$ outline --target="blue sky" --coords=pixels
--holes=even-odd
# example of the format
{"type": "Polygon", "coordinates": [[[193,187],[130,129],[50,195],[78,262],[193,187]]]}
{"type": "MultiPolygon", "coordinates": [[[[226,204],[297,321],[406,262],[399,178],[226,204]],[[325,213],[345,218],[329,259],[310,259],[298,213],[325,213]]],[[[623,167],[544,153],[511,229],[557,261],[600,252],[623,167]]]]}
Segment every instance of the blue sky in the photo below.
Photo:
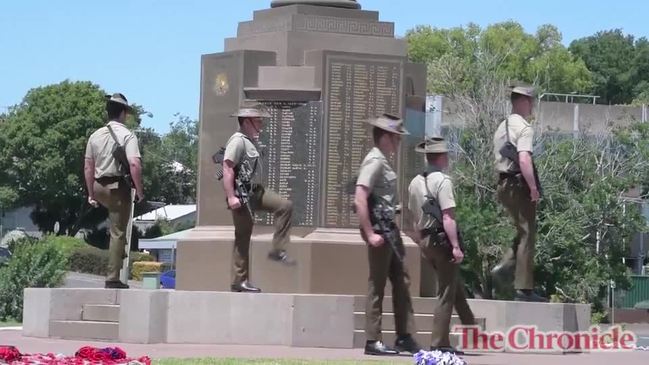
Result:
{"type": "MultiPolygon", "coordinates": [[[[269,7],[270,0],[116,0],[112,1],[78,0],[3,0],[0,4],[0,110],[18,103],[29,89],[67,79],[93,81],[109,92],[122,91],[131,101],[142,105],[153,114],[153,118],[145,118],[143,125],[165,133],[176,112],[194,118],[198,118],[200,55],[223,51],[223,38],[236,36],[237,22],[251,20],[253,10],[269,7]]],[[[472,1],[406,0],[360,0],[364,9],[379,11],[381,20],[395,22],[397,35],[401,36],[409,29],[420,24],[429,24],[438,27],[460,26],[472,22],[485,26],[492,23],[511,19],[520,22],[528,32],[534,32],[539,25],[549,23],[556,25],[562,32],[564,43],[605,29],[622,28],[628,34],[649,37],[649,2],[625,0],[609,1],[560,1],[554,0],[534,1],[476,0],[472,1]]]]}

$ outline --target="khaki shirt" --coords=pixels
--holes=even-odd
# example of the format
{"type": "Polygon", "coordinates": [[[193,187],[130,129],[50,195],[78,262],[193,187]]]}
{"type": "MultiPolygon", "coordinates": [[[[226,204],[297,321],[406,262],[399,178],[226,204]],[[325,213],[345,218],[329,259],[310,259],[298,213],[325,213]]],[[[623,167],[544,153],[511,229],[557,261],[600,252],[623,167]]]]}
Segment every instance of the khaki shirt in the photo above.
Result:
{"type": "Polygon", "coordinates": [[[412,214],[414,230],[419,231],[428,228],[432,225],[433,221],[432,217],[424,214],[421,207],[427,202],[426,196],[430,193],[438,202],[442,211],[448,209],[456,207],[453,188],[453,182],[449,176],[441,172],[434,172],[425,177],[419,174],[413,178],[408,188],[408,193],[409,197],[408,204],[408,211],[412,214]]]}
{"type": "Polygon", "coordinates": [[[373,147],[369,152],[361,164],[356,185],[361,185],[367,187],[371,193],[381,197],[393,208],[398,204],[396,195],[397,189],[397,176],[382,153],[377,147],[373,147]]]}
{"type": "MultiPolygon", "coordinates": [[[[95,170],[94,175],[95,179],[102,177],[108,177],[121,176],[118,165],[112,154],[113,149],[115,142],[108,128],[105,126],[96,131],[90,136],[86,147],[85,158],[94,159],[95,163],[95,170]]],[[[128,158],[141,158],[137,136],[122,124],[115,121],[111,121],[107,124],[110,125],[118,141],[124,148],[128,158]]]]}
{"type": "Polygon", "coordinates": [[[260,163],[259,159],[260,155],[257,149],[251,140],[241,132],[236,132],[231,136],[226,145],[224,156],[224,161],[228,160],[235,164],[235,166],[246,161],[249,163],[249,167],[253,173],[253,179],[257,170],[256,166],[260,163]]]}
{"type": "MultiPolygon", "coordinates": [[[[510,142],[517,147],[518,152],[528,152],[532,153],[533,149],[533,144],[534,132],[532,127],[524,118],[517,114],[511,114],[508,118],[509,136],[510,142]]],[[[494,144],[495,166],[496,171],[500,173],[513,172],[518,172],[511,161],[499,153],[500,149],[504,146],[507,141],[506,128],[506,121],[502,121],[494,135],[494,144]]]]}

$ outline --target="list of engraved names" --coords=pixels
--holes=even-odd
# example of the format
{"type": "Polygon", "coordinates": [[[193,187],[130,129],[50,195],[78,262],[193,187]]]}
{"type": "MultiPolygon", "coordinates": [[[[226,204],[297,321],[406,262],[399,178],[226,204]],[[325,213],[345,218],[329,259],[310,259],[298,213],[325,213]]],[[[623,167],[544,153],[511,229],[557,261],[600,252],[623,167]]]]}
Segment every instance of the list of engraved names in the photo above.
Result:
{"type": "Polygon", "coordinates": [[[326,227],[354,227],[358,225],[358,219],[351,209],[353,197],[347,190],[347,185],[355,179],[361,162],[373,145],[369,131],[364,120],[370,117],[388,113],[400,115],[401,107],[401,80],[402,64],[400,60],[383,60],[356,58],[340,56],[328,56],[327,63],[328,84],[326,97],[327,109],[327,149],[324,221],[326,227]]]}
{"type": "MultiPolygon", "coordinates": [[[[316,226],[316,213],[319,206],[317,192],[319,176],[319,160],[320,120],[321,102],[304,103],[286,102],[274,102],[266,105],[270,108],[271,117],[261,133],[260,146],[265,151],[262,165],[266,173],[262,180],[266,189],[276,192],[281,196],[292,201],[293,205],[293,225],[300,226],[316,226]]],[[[258,215],[258,223],[270,225],[274,224],[273,214],[256,214],[258,215]]]]}

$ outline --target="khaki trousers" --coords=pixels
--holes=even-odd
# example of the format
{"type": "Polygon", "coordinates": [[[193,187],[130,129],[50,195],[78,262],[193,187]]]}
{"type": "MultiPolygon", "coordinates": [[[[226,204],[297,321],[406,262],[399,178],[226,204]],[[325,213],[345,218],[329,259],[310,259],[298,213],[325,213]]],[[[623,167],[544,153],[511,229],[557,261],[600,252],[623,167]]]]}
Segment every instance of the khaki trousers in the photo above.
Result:
{"type": "Polygon", "coordinates": [[[536,229],[536,206],[531,201],[529,188],[522,178],[510,177],[500,180],[497,190],[498,198],[510,216],[516,228],[517,232],[512,245],[508,250],[501,262],[506,270],[510,272],[513,270],[515,274],[514,285],[515,289],[533,289],[534,284],[533,271],[533,263],[535,251],[536,229]]]}
{"type": "Polygon", "coordinates": [[[107,184],[95,181],[94,186],[95,199],[109,211],[110,229],[109,260],[107,277],[105,281],[118,281],[120,277],[120,271],[123,265],[123,261],[127,256],[125,249],[127,241],[126,233],[131,209],[131,193],[128,185],[124,182],[119,182],[107,184]]]}
{"type": "Polygon", "coordinates": [[[450,261],[448,252],[443,248],[437,246],[430,248],[422,249],[425,258],[430,261],[436,271],[438,279],[438,302],[434,311],[431,347],[447,347],[451,346],[450,339],[450,324],[454,307],[463,325],[473,325],[476,323],[474,315],[467,301],[463,282],[460,276],[460,270],[459,265],[450,261]]]}
{"type": "MultiPolygon", "coordinates": [[[[410,282],[408,271],[398,260],[394,254],[390,243],[386,242],[378,247],[368,246],[369,275],[368,286],[368,292],[366,300],[366,324],[365,329],[367,341],[382,341],[382,320],[384,291],[388,277],[392,285],[392,295],[396,332],[398,336],[414,334],[415,330],[412,302],[409,290],[410,282]]],[[[405,250],[399,234],[399,241],[396,246],[400,248],[401,255],[405,258],[405,250]]]]}
{"type": "MultiPolygon", "coordinates": [[[[275,230],[273,238],[273,250],[283,250],[290,239],[289,233],[291,225],[292,213],[292,202],[284,199],[274,192],[265,190],[262,186],[256,186],[253,190],[250,201],[253,208],[253,212],[257,210],[274,213],[275,223],[275,230]]],[[[242,207],[232,211],[233,223],[235,227],[235,240],[233,252],[233,260],[232,273],[234,285],[240,284],[249,279],[249,249],[254,223],[247,207],[242,207]]]]}

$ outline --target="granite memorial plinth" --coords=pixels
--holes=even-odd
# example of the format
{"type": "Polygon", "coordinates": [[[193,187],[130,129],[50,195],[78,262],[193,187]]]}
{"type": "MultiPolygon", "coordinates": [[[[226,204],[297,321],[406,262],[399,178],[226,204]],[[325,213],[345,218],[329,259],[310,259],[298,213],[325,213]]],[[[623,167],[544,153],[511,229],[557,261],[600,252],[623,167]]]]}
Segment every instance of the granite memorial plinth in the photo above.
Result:
{"type": "MultiPolygon", "coordinates": [[[[183,290],[229,290],[234,232],[231,215],[226,206],[222,183],[214,178],[217,168],[211,157],[237,129],[237,120],[228,116],[240,105],[251,102],[265,104],[272,113],[260,137],[262,162],[258,171],[265,186],[294,202],[292,241],[288,249],[299,261],[294,268],[281,267],[265,258],[270,244],[274,220],[272,215],[261,213],[256,215],[251,247],[250,280],[266,292],[328,293],[361,295],[367,292],[367,248],[360,236],[357,217],[351,210],[353,199],[345,187],[353,181],[361,161],[372,146],[371,133],[362,120],[386,112],[402,116],[414,135],[403,140],[402,150],[390,159],[400,177],[398,189],[403,202],[409,180],[424,161],[410,152],[423,137],[426,82],[426,66],[408,62],[406,41],[395,37],[393,23],[380,21],[378,12],[361,9],[357,1],[273,1],[270,9],[255,11],[252,21],[240,22],[236,37],[226,39],[224,52],[202,56],[201,73],[200,132],[197,229],[178,244],[177,288],[183,290]]],[[[419,295],[422,287],[432,296],[430,285],[420,284],[420,273],[428,264],[421,260],[419,248],[405,236],[413,295],[419,295]]]]}

